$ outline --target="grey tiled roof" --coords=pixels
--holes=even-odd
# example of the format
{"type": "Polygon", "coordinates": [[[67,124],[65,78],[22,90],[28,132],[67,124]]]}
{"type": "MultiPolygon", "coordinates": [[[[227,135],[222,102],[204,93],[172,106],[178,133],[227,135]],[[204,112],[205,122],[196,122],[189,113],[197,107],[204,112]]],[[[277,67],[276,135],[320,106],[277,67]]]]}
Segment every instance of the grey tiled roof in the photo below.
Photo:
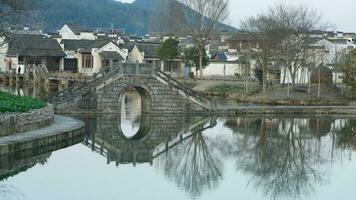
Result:
{"type": "Polygon", "coordinates": [[[62,40],[62,42],[64,46],[64,50],[77,50],[82,48],[86,48],[94,42],[93,40],[62,40]]]}
{"type": "Polygon", "coordinates": [[[99,53],[99,54],[102,59],[106,59],[117,60],[124,60],[120,54],[116,52],[104,51],[102,52],[99,53]]]}
{"type": "Polygon", "coordinates": [[[14,56],[18,55],[27,56],[44,56],[63,57],[66,55],[65,54],[58,42],[54,39],[46,38],[44,36],[38,35],[12,35],[9,40],[9,47],[7,53],[8,56],[14,56]]]}
{"type": "Polygon", "coordinates": [[[144,57],[147,58],[154,58],[154,59],[158,58],[158,49],[161,44],[162,43],[146,42],[137,42],[136,45],[140,52],[144,52],[144,57]]]}
{"type": "Polygon", "coordinates": [[[104,46],[109,43],[111,42],[107,40],[92,40],[91,43],[84,47],[80,48],[78,48],[78,51],[81,52],[86,53],[90,53],[93,48],[100,48],[104,46]]]}
{"type": "Polygon", "coordinates": [[[261,38],[261,34],[259,33],[255,33],[239,32],[241,33],[236,33],[229,39],[227,40],[231,41],[235,40],[244,41],[248,41],[259,40],[257,39],[261,38]]]}
{"type": "Polygon", "coordinates": [[[86,28],[80,25],[67,23],[66,25],[76,34],[79,34],[81,32],[86,32],[90,31],[86,28]]]}

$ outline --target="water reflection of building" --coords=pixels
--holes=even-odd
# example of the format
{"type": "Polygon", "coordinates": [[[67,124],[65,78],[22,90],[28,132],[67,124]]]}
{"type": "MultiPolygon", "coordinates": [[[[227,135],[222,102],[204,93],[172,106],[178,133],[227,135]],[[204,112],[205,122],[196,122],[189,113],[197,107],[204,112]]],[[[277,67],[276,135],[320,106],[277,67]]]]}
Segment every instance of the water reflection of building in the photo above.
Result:
{"type": "Polygon", "coordinates": [[[19,85],[14,85],[10,87],[11,86],[0,85],[0,90],[3,91],[16,95],[23,96],[27,96],[35,98],[39,98],[45,100],[46,100],[48,96],[52,95],[59,91],[59,89],[57,85],[53,86],[47,86],[39,84],[27,85],[21,84],[17,84],[19,85]]]}

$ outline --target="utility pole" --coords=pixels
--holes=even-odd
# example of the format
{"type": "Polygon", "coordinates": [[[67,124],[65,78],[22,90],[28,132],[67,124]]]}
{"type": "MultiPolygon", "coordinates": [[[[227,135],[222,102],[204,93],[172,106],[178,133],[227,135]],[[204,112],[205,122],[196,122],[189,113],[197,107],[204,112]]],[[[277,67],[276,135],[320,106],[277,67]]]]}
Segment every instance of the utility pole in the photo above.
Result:
{"type": "Polygon", "coordinates": [[[114,24],[112,23],[110,23],[111,31],[113,34],[114,30],[114,24]]]}

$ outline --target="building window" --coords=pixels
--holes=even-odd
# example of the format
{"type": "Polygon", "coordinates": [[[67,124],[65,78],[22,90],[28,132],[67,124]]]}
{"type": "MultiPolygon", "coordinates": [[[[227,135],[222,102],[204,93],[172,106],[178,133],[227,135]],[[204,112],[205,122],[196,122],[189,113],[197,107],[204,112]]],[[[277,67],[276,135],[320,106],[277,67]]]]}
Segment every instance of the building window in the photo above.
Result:
{"type": "Polygon", "coordinates": [[[24,64],[24,56],[19,56],[18,59],[18,63],[20,64],[24,64]]]}
{"type": "Polygon", "coordinates": [[[93,68],[93,59],[92,55],[82,55],[82,68],[93,68]]]}

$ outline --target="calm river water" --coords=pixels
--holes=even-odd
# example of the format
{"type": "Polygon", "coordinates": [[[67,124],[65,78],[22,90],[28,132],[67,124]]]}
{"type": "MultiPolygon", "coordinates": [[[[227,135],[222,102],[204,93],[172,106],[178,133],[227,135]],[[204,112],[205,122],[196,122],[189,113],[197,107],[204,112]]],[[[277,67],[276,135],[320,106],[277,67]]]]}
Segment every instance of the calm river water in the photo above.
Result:
{"type": "Polygon", "coordinates": [[[180,200],[185,199],[218,200],[241,199],[256,200],[293,199],[332,200],[336,199],[351,200],[356,199],[356,119],[335,117],[312,118],[279,116],[272,118],[250,117],[211,117],[187,116],[153,116],[140,113],[140,96],[133,91],[126,94],[121,115],[85,116],[74,116],[86,122],[85,133],[79,140],[62,142],[54,152],[52,147],[45,147],[28,152],[0,157],[0,199],[58,200],[71,199],[75,200],[158,199],[180,200]]]}

